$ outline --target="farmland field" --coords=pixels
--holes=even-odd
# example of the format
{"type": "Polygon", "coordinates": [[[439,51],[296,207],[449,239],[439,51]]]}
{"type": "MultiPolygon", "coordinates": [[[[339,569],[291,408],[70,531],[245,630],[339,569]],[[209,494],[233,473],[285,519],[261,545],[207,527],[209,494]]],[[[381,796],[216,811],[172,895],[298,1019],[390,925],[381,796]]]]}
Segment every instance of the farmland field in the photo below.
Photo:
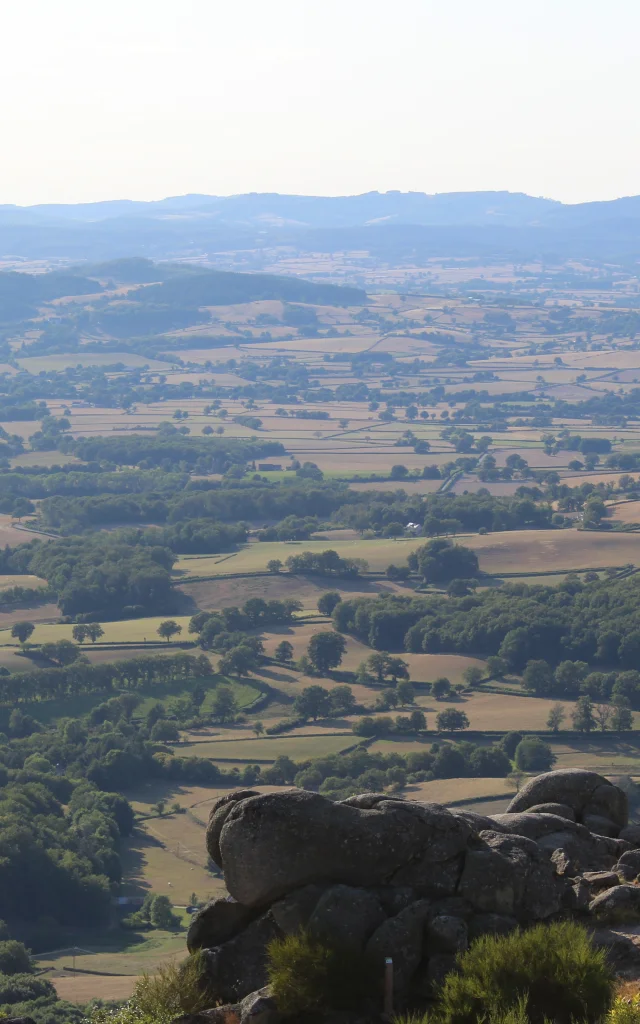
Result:
{"type": "MultiPolygon", "coordinates": [[[[440,256],[381,257],[376,251],[312,253],[295,246],[271,246],[266,224],[260,249],[203,253],[194,279],[187,259],[163,260],[149,301],[154,265],[113,259],[83,294],[43,300],[28,317],[4,325],[0,496],[0,676],[7,698],[0,708],[0,761],[11,767],[14,789],[36,776],[61,794],[49,851],[71,894],[77,882],[111,870],[101,925],[85,929],[80,909],[65,926],[40,873],[30,875],[19,904],[29,940],[46,926],[57,936],[40,962],[65,999],[128,998],[136,977],[184,951],[185,904],[227,894],[203,842],[214,801],[238,788],[278,793],[295,782],[335,796],[335,772],[347,792],[370,790],[495,813],[512,799],[520,755],[482,760],[510,731],[540,735],[556,765],[640,778],[638,647],[640,524],[640,273],[632,261],[440,256]],[[283,297],[232,302],[233,295],[187,294],[186,284],[230,265],[249,289],[262,272],[286,276],[283,297]],[[180,931],[130,932],[118,926],[122,910],[108,899],[168,895],[182,921],[180,931]],[[290,556],[328,551],[368,564],[355,576],[291,574],[285,565],[290,556]],[[212,672],[166,684],[157,659],[205,654],[212,672]],[[134,814],[132,833],[122,835],[108,793],[122,794],[134,814]],[[71,648],[74,626],[99,622],[105,634],[71,648]],[[389,570],[429,543],[410,574],[389,570]],[[365,599],[351,618],[344,607],[330,615],[336,600],[365,599]],[[166,618],[182,627],[167,643],[156,632],[166,618]],[[451,721],[439,731],[437,715],[462,710],[469,723],[451,721]],[[19,621],[35,626],[23,646],[10,630],[19,621]],[[143,658],[124,676],[108,669],[109,664],[143,658]],[[454,687],[437,700],[431,684],[444,678],[454,687]],[[558,702],[565,712],[558,732],[548,722],[558,702]],[[33,595],[7,590],[46,587],[46,604],[33,595]],[[335,283],[363,289],[350,295],[325,291],[335,283]],[[524,685],[533,676],[545,697],[533,697],[524,685]],[[155,301],[174,288],[180,300],[155,301]],[[304,300],[292,299],[303,277],[304,300]],[[318,763],[300,779],[300,764],[318,763]]],[[[16,835],[31,827],[32,791],[7,811],[16,835]]],[[[20,273],[47,274],[48,262],[19,262],[20,273]]],[[[0,919],[15,919],[6,894],[0,893],[0,919]]],[[[13,879],[29,875],[15,855],[13,879]]]]}

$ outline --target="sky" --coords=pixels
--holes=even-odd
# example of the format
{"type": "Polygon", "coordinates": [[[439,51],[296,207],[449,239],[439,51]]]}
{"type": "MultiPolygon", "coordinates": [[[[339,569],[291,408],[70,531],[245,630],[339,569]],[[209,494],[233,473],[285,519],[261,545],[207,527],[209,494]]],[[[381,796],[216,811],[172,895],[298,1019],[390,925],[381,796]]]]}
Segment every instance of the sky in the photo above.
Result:
{"type": "Polygon", "coordinates": [[[7,0],[0,7],[0,204],[67,203],[121,198],[152,199],[192,192],[225,195],[251,191],[335,195],[392,189],[437,192],[507,189],[574,203],[640,193],[640,134],[638,128],[640,4],[634,0],[347,0],[7,0]]]}

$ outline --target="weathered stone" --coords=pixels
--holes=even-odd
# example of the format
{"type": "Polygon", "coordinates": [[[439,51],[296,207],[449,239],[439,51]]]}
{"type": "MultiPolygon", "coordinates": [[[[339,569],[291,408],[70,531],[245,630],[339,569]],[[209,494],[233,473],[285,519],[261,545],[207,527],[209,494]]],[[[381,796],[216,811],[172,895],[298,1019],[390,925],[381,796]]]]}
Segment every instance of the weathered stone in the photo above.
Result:
{"type": "Polygon", "coordinates": [[[451,813],[456,817],[466,822],[475,833],[489,830],[498,831],[502,830],[495,818],[480,814],[480,813],[464,809],[456,808],[451,808],[451,813]]]}
{"type": "Polygon", "coordinates": [[[239,802],[260,795],[258,791],[250,790],[236,790],[231,793],[226,794],[215,802],[211,810],[205,836],[205,844],[210,857],[218,867],[223,868],[219,840],[220,834],[227,817],[239,802]]]}
{"type": "Polygon", "coordinates": [[[619,839],[630,843],[633,847],[640,847],[640,825],[636,824],[630,824],[621,829],[619,835],[619,839]]]}
{"type": "Polygon", "coordinates": [[[229,898],[213,900],[191,917],[191,921],[187,934],[187,949],[192,953],[202,948],[209,948],[220,945],[232,938],[248,925],[256,917],[256,912],[229,898]]]}
{"type": "Polygon", "coordinates": [[[470,845],[458,891],[477,911],[511,915],[528,920],[545,919],[561,907],[562,891],[555,877],[552,864],[534,841],[522,836],[483,832],[478,841],[470,845]]]}
{"type": "Polygon", "coordinates": [[[369,938],[386,918],[380,902],[374,894],[366,890],[342,885],[337,885],[326,890],[320,898],[308,922],[307,928],[312,937],[332,947],[361,951],[369,938]]]}
{"type": "Polygon", "coordinates": [[[472,907],[469,902],[460,896],[453,896],[444,898],[434,901],[431,905],[429,913],[429,919],[442,915],[446,916],[457,917],[465,921],[469,919],[474,912],[472,907]]]}
{"type": "Polygon", "coordinates": [[[378,966],[381,971],[386,957],[392,957],[394,966],[394,994],[400,998],[403,997],[423,956],[423,934],[425,921],[429,910],[429,903],[425,900],[420,900],[386,921],[374,932],[366,946],[366,952],[378,966]]]}
{"type": "Polygon", "coordinates": [[[267,913],[247,926],[243,932],[221,946],[203,950],[202,956],[207,980],[217,998],[230,1003],[238,1002],[251,993],[264,987],[267,983],[267,968],[266,948],[269,942],[282,935],[271,914],[267,913]]]}
{"type": "Polygon", "coordinates": [[[554,867],[555,873],[560,876],[574,877],[591,868],[600,866],[596,845],[591,836],[587,833],[581,836],[571,833],[551,833],[539,839],[537,843],[540,849],[548,852],[554,867]]]}
{"type": "Polygon", "coordinates": [[[631,850],[623,853],[620,857],[616,866],[616,870],[622,865],[624,865],[635,872],[634,878],[640,874],[640,850],[631,850]]]}
{"type": "Polygon", "coordinates": [[[463,867],[462,855],[447,861],[435,864],[431,861],[428,853],[415,862],[401,868],[394,874],[393,879],[394,884],[413,887],[420,897],[442,898],[453,895],[456,891],[461,875],[463,867]]]}
{"type": "Polygon", "coordinates": [[[446,953],[437,953],[428,958],[427,971],[427,979],[430,984],[432,992],[435,992],[444,982],[448,974],[455,970],[456,964],[456,959],[455,955],[446,953]]]}
{"type": "Polygon", "coordinates": [[[500,831],[514,835],[521,835],[537,841],[544,837],[555,833],[570,834],[589,840],[589,831],[582,825],[555,814],[551,814],[543,812],[533,812],[526,811],[494,815],[493,819],[500,827],[500,831]]]}
{"type": "Polygon", "coordinates": [[[464,951],[468,944],[468,930],[466,924],[461,918],[447,915],[439,915],[428,920],[426,927],[427,947],[430,956],[435,953],[445,953],[454,954],[464,951]]]}
{"type": "MultiPolygon", "coordinates": [[[[241,1005],[237,1004],[227,1004],[191,1014],[186,1014],[174,1019],[173,1024],[240,1024],[241,1005]]],[[[5,1024],[4,1019],[2,1024],[5,1024]]]]}
{"type": "Polygon", "coordinates": [[[599,919],[611,922],[635,921],[640,920],[640,887],[627,884],[620,884],[601,893],[592,900],[589,906],[589,912],[599,919]]]}
{"type": "Polygon", "coordinates": [[[527,808],[527,813],[546,813],[558,816],[574,822],[576,821],[575,811],[569,805],[558,803],[544,803],[531,806],[527,808]]]}
{"type": "Polygon", "coordinates": [[[393,917],[410,905],[415,902],[418,897],[415,889],[409,886],[390,885],[376,887],[371,890],[378,899],[387,917],[393,917]]]}
{"type": "Polygon", "coordinates": [[[619,884],[619,876],[613,871],[593,871],[589,872],[584,872],[583,877],[586,882],[593,888],[610,888],[615,885],[619,884]]]}
{"type": "Polygon", "coordinates": [[[564,769],[546,773],[531,779],[512,800],[508,808],[508,813],[523,812],[534,806],[547,803],[558,803],[570,806],[580,822],[584,813],[604,813],[621,827],[627,823],[627,803],[625,793],[597,773],[579,769],[564,769]]]}
{"type": "Polygon", "coordinates": [[[613,837],[617,837],[620,831],[619,826],[614,823],[611,819],[596,814],[588,813],[584,813],[582,820],[584,825],[593,833],[599,835],[613,837]]]}
{"type": "Polygon", "coordinates": [[[228,891],[240,902],[248,906],[262,906],[310,882],[334,882],[368,887],[387,883],[401,866],[419,859],[424,863],[439,864],[454,857],[464,849],[471,829],[440,805],[381,799],[370,810],[342,802],[334,803],[318,794],[297,790],[281,793],[275,792],[231,801],[231,807],[214,805],[209,831],[210,853],[220,856],[228,891]]]}
{"type": "Polygon", "coordinates": [[[570,911],[581,913],[587,913],[593,894],[591,887],[581,876],[564,887],[562,903],[564,908],[570,911]]]}
{"type": "Polygon", "coordinates": [[[507,915],[492,913],[480,913],[473,916],[468,923],[468,938],[470,942],[483,935],[488,934],[502,935],[509,933],[518,927],[518,922],[514,917],[507,915]]]}
{"type": "Polygon", "coordinates": [[[597,947],[606,950],[608,961],[618,975],[630,974],[636,980],[640,971],[640,950],[633,940],[617,931],[606,928],[598,928],[591,932],[592,943],[597,947]]]}
{"type": "Polygon", "coordinates": [[[283,1016],[279,1013],[270,985],[251,993],[243,999],[240,1005],[240,1024],[279,1024],[283,1016]]]}
{"type": "Polygon", "coordinates": [[[305,928],[309,919],[326,887],[310,884],[288,894],[271,906],[271,913],[277,925],[285,935],[293,935],[305,928]]]}
{"type": "Polygon", "coordinates": [[[613,822],[619,829],[626,826],[628,821],[628,798],[624,790],[604,779],[602,784],[594,790],[584,810],[584,815],[599,815],[613,822]]]}
{"type": "Polygon", "coordinates": [[[623,880],[625,882],[634,882],[637,877],[637,870],[629,864],[618,864],[616,867],[616,873],[619,880],[623,880]]]}

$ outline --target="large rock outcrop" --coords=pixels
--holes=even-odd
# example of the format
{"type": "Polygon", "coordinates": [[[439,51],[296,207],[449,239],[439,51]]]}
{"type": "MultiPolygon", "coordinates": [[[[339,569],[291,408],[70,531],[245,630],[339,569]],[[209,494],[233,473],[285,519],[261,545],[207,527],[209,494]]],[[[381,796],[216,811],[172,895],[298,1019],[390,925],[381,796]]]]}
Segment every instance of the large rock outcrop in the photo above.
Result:
{"type": "Polygon", "coordinates": [[[219,999],[233,1005],[241,1020],[240,1005],[269,1022],[276,1012],[266,990],[266,947],[272,939],[305,930],[313,937],[346,953],[366,956],[382,973],[385,957],[394,958],[395,1005],[426,998],[454,965],[455,955],[481,934],[506,932],[570,912],[596,924],[640,915],[640,887],[631,884],[640,873],[640,828],[628,825],[626,795],[618,788],[594,772],[570,770],[547,773],[530,781],[512,801],[506,813],[489,816],[376,794],[365,794],[339,803],[303,790],[262,794],[249,790],[229,794],[214,804],[207,832],[208,853],[223,871],[230,898],[213,901],[193,919],[188,940],[190,949],[204,949],[209,981],[219,999]]]}

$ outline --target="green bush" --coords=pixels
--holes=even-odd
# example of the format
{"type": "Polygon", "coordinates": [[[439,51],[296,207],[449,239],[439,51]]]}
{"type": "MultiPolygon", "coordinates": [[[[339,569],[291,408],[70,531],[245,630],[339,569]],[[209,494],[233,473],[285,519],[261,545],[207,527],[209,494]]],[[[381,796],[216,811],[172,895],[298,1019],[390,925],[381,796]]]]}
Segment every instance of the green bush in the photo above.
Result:
{"type": "Polygon", "coordinates": [[[533,1024],[543,1024],[547,1018],[558,1024],[598,1021],[609,1010],[613,997],[613,975],[607,963],[605,952],[594,948],[585,929],[571,921],[548,925],[540,924],[526,931],[518,931],[505,936],[485,936],[477,940],[468,951],[458,957],[458,972],[448,975],[441,990],[438,1016],[443,1024],[474,1024],[488,1018],[492,1021],[514,1016],[516,1009],[522,1017],[522,1007],[526,1004],[526,1019],[533,1024]]]}
{"type": "Polygon", "coordinates": [[[207,984],[203,969],[204,960],[201,952],[197,952],[178,964],[170,962],[162,966],[152,975],[143,975],[137,982],[130,1001],[116,1009],[96,1007],[91,1013],[86,1024],[170,1024],[176,1018],[186,1014],[197,1014],[212,1007],[216,1001],[215,993],[207,984]]]}
{"type": "Polygon", "coordinates": [[[9,939],[4,941],[0,941],[0,973],[7,975],[32,973],[33,969],[31,961],[30,955],[24,944],[16,940],[9,939]]]}
{"type": "Polygon", "coordinates": [[[373,998],[380,1003],[380,979],[372,964],[364,956],[345,949],[333,949],[313,940],[305,931],[294,935],[272,940],[267,949],[268,963],[268,976],[279,1011],[286,1015],[329,1009],[339,1010],[360,1009],[373,998]]]}

